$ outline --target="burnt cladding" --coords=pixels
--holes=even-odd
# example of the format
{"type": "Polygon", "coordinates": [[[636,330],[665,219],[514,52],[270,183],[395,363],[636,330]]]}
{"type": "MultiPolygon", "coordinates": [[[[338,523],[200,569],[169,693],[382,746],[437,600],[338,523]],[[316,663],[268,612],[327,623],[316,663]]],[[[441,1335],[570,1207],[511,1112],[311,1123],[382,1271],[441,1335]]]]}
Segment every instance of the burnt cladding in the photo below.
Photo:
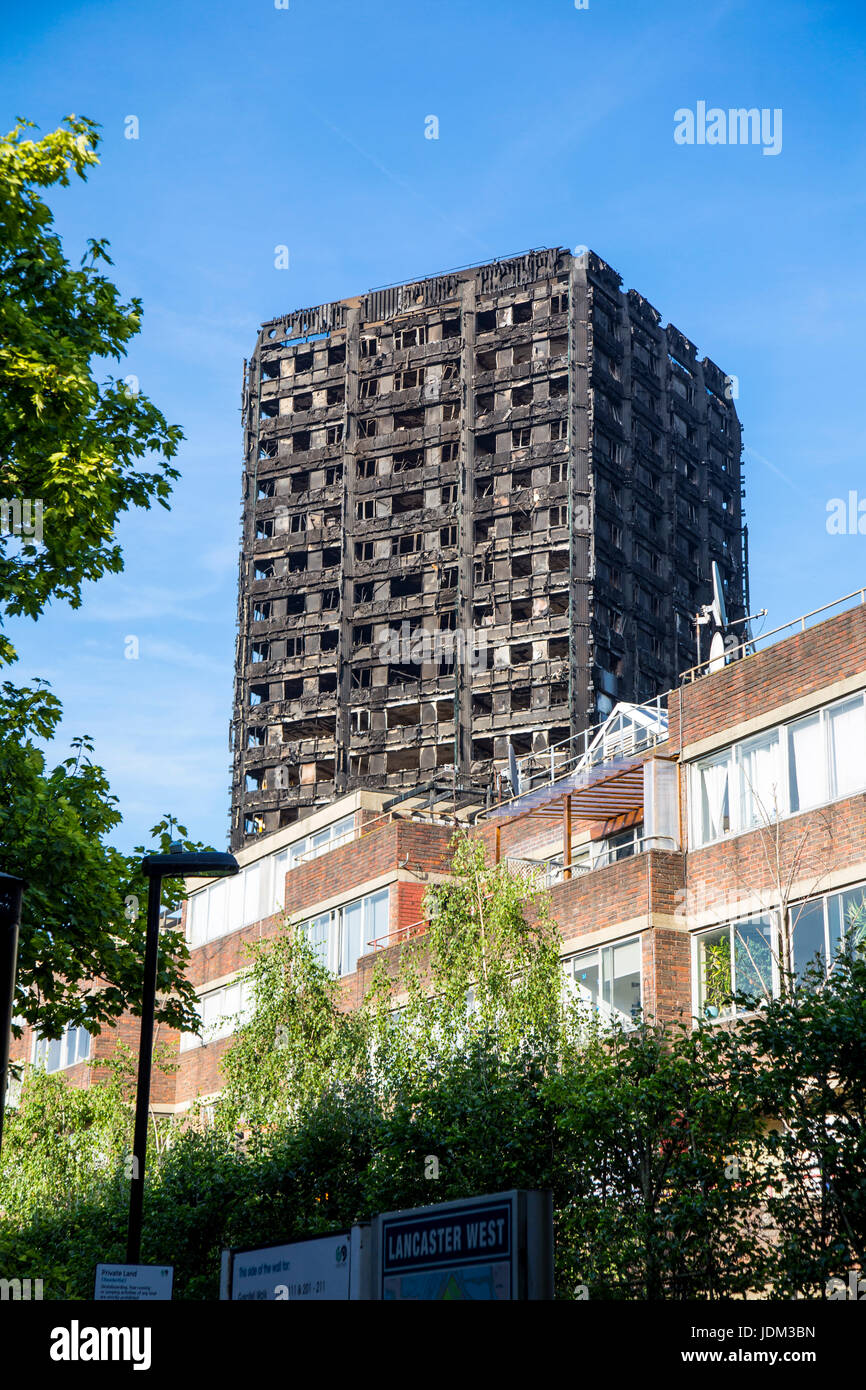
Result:
{"type": "Polygon", "coordinates": [[[245,373],[243,519],[233,740],[232,845],[278,829],[357,786],[404,791],[442,778],[483,788],[506,762],[509,739],[518,755],[542,752],[602,717],[619,700],[644,701],[675,686],[680,673],[696,661],[694,615],[711,597],[711,561],[721,566],[731,619],[745,614],[740,430],[732,381],[635,291],[623,292],[620,277],[596,255],[552,248],[289,314],[263,326],[245,373]]]}

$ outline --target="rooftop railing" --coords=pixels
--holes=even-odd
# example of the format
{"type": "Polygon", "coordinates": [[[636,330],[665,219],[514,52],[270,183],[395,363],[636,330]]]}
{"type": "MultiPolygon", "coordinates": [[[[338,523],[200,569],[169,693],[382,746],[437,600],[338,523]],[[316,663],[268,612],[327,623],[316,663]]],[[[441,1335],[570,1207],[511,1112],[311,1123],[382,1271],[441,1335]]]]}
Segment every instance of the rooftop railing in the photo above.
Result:
{"type": "MultiPolygon", "coordinates": [[[[770,644],[772,639],[779,639],[781,634],[795,635],[795,630],[806,632],[809,621],[834,610],[866,604],[866,586],[827,604],[810,611],[787,623],[763,633],[753,636],[734,647],[725,650],[725,664],[756,654],[759,647],[770,644]]],[[[684,672],[680,677],[681,683],[691,683],[707,674],[711,674],[722,667],[716,666],[712,659],[708,659],[684,672]]]]}

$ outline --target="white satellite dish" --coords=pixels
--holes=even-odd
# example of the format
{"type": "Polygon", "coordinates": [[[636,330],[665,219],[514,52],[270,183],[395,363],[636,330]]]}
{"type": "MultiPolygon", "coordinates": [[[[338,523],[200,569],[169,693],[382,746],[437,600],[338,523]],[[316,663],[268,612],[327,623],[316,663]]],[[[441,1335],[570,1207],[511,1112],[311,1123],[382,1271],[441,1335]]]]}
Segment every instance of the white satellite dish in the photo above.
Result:
{"type": "Polygon", "coordinates": [[[725,642],[724,637],[721,631],[717,630],[712,637],[710,647],[710,653],[707,670],[710,674],[724,667],[725,663],[725,642]]]}
{"type": "Polygon", "coordinates": [[[508,765],[507,772],[512,790],[512,795],[516,797],[520,795],[521,787],[521,779],[514,749],[509,738],[508,745],[508,765]]]}
{"type": "Polygon", "coordinates": [[[713,590],[712,613],[717,629],[723,630],[727,628],[728,622],[722,581],[718,563],[714,560],[711,567],[713,590]]]}

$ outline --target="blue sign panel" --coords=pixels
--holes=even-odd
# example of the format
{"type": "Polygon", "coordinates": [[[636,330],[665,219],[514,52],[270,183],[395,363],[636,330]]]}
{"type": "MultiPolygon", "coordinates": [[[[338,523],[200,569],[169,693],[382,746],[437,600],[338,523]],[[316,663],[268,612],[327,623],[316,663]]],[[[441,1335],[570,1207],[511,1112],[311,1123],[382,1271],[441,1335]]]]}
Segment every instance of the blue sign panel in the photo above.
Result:
{"type": "Polygon", "coordinates": [[[514,1297],[515,1205],[513,1197],[501,1196],[382,1216],[380,1220],[380,1297],[386,1300],[509,1300],[514,1297]]]}

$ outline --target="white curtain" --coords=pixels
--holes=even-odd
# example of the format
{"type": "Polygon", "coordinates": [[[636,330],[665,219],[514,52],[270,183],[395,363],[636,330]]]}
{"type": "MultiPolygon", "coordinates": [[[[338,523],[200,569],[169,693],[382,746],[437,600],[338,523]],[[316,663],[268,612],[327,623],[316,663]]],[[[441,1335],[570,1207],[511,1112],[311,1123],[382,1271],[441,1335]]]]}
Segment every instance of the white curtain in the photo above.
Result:
{"type": "Polygon", "coordinates": [[[778,732],[740,746],[740,764],[742,829],[776,819],[780,810],[778,742],[778,732]]]}
{"type": "Polygon", "coordinates": [[[848,701],[829,710],[831,756],[834,778],[834,792],[836,796],[848,795],[866,786],[866,729],[864,725],[864,710],[862,696],[855,700],[848,701]]]}
{"type": "Polygon", "coordinates": [[[821,714],[816,714],[792,725],[789,730],[789,755],[790,810],[797,811],[818,805],[827,800],[826,775],[826,764],[821,714]]]}
{"type": "Polygon", "coordinates": [[[239,877],[243,879],[243,903],[241,920],[236,920],[233,913],[232,927],[250,924],[260,919],[261,860],[245,867],[239,877]]]}
{"type": "Polygon", "coordinates": [[[725,829],[724,820],[728,812],[728,796],[730,761],[729,755],[724,761],[720,760],[706,765],[699,769],[701,784],[701,843],[720,838],[725,829]]]}
{"type": "Polygon", "coordinates": [[[362,941],[364,921],[364,899],[346,906],[343,910],[341,974],[349,974],[355,970],[358,958],[366,949],[366,942],[362,941]]]}

